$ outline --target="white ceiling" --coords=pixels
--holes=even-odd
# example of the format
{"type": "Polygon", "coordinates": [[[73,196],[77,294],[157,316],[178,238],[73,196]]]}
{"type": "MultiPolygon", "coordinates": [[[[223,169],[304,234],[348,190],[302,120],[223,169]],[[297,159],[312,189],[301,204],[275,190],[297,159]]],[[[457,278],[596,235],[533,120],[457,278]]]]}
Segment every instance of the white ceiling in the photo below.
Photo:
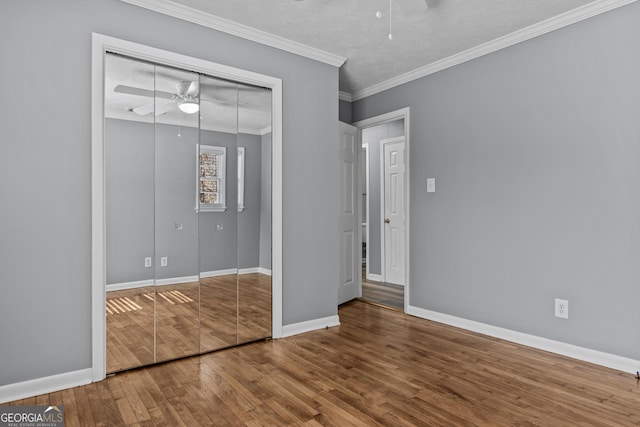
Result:
{"type": "MultiPolygon", "coordinates": [[[[388,40],[390,0],[161,0],[166,5],[179,7],[207,16],[223,18],[264,32],[347,58],[340,71],[340,91],[357,93],[409,72],[453,56],[591,3],[604,3],[601,0],[391,0],[391,23],[393,40],[388,40]],[[382,11],[382,18],[376,18],[376,11],[382,11]]],[[[141,0],[123,0],[135,3],[149,3],[141,0]]]]}

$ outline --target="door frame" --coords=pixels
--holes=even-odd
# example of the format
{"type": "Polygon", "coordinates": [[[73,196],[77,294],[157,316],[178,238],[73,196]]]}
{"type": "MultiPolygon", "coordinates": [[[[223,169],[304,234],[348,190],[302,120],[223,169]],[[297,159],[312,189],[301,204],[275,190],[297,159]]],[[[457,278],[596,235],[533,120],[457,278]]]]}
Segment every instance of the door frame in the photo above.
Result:
{"type": "MultiPolygon", "coordinates": [[[[387,143],[404,142],[405,157],[404,161],[405,165],[404,181],[405,187],[404,202],[405,200],[405,221],[407,216],[407,193],[406,189],[407,179],[407,171],[406,166],[407,162],[406,147],[406,140],[405,136],[400,136],[380,140],[380,196],[380,208],[381,218],[385,218],[385,203],[386,199],[385,184],[385,163],[384,148],[387,143]]],[[[387,282],[386,263],[386,230],[384,220],[380,222],[381,249],[381,274],[382,282],[387,282]]],[[[405,283],[401,286],[406,287],[407,271],[404,272],[405,283]]],[[[405,223],[405,242],[408,236],[408,235],[405,223]]],[[[407,257],[405,252],[405,265],[406,267],[407,257]]]]}
{"type": "MultiPolygon", "coordinates": [[[[406,313],[409,306],[410,294],[410,245],[410,178],[410,106],[404,108],[362,120],[353,123],[358,129],[358,138],[361,147],[362,145],[362,130],[371,127],[400,119],[404,119],[405,157],[405,214],[406,218],[405,239],[405,276],[404,299],[404,310],[406,313]]],[[[361,193],[358,197],[358,203],[362,204],[361,193]]],[[[370,226],[368,222],[367,235],[370,226]]],[[[368,234],[366,239],[370,240],[368,234]]]]}
{"type": "Polygon", "coordinates": [[[105,304],[106,294],[105,197],[104,162],[104,58],[107,51],[116,53],[151,62],[190,70],[234,81],[270,88],[272,92],[272,287],[272,338],[279,338],[283,337],[282,314],[282,147],[282,80],[277,78],[208,61],[92,32],[92,85],[91,124],[92,228],[92,271],[91,276],[92,300],[92,381],[100,381],[106,377],[106,325],[105,304]]]}

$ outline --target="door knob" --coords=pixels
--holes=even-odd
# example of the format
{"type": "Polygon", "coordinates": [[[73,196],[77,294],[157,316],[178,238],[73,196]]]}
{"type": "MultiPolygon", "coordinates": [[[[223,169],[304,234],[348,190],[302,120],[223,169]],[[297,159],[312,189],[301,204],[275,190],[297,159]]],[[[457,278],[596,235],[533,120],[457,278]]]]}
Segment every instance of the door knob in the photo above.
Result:
{"type": "Polygon", "coordinates": [[[388,224],[392,221],[388,218],[385,218],[384,221],[384,223],[388,224]]]}

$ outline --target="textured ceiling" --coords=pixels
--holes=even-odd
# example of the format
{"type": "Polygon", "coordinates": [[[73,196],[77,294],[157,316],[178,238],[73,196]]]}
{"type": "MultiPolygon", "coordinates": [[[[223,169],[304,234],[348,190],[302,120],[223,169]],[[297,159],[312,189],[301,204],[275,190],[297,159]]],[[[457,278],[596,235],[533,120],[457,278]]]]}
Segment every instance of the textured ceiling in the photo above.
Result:
{"type": "Polygon", "coordinates": [[[388,40],[390,0],[171,0],[176,3],[275,35],[345,57],[347,61],[340,70],[340,90],[352,93],[368,88],[397,76],[440,60],[589,3],[594,0],[391,0],[391,26],[394,40],[388,40]],[[376,18],[376,11],[382,12],[382,18],[376,18]]]}

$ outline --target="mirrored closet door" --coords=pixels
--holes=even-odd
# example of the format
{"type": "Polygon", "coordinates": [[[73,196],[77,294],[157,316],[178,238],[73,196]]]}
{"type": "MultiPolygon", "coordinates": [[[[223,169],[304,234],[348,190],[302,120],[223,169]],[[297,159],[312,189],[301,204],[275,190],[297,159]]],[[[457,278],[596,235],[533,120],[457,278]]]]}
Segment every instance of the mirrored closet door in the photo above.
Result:
{"type": "Polygon", "coordinates": [[[105,59],[105,151],[107,372],[114,372],[219,349],[271,336],[271,90],[236,83],[192,72],[109,54],[105,59]]]}

